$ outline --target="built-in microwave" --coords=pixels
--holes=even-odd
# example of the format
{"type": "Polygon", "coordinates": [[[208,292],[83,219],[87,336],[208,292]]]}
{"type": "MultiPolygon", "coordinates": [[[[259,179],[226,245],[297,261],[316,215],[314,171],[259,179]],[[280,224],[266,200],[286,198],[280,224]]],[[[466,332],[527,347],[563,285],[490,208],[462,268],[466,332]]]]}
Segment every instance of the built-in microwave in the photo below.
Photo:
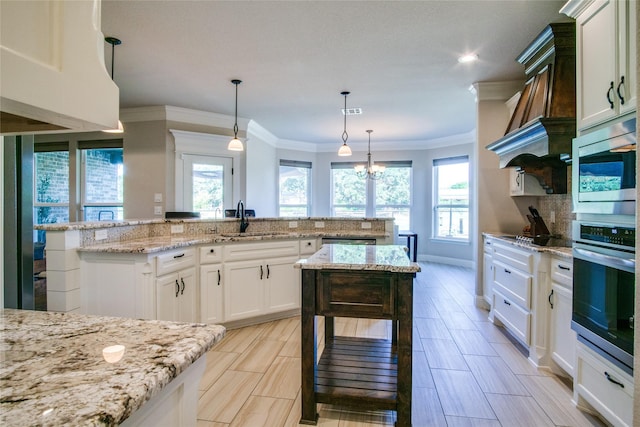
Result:
{"type": "Polygon", "coordinates": [[[634,118],[593,132],[574,139],[573,144],[572,188],[573,192],[574,211],[578,213],[589,213],[631,215],[635,215],[636,185],[636,119],[634,118]]]}

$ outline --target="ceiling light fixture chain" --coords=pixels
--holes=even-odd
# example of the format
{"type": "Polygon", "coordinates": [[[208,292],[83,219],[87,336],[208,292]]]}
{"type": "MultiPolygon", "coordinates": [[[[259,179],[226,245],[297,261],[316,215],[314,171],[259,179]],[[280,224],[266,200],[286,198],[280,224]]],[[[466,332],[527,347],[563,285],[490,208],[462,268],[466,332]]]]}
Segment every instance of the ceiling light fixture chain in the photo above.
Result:
{"type": "Polygon", "coordinates": [[[356,175],[360,178],[366,178],[374,180],[380,178],[384,173],[387,167],[379,165],[376,165],[372,159],[370,146],[371,140],[371,134],[374,130],[365,130],[368,134],[368,145],[367,162],[366,166],[364,165],[356,165],[355,168],[356,175]]]}
{"type": "Polygon", "coordinates": [[[340,94],[344,96],[344,106],[345,104],[343,115],[344,113],[344,129],[342,135],[343,144],[340,148],[338,152],[338,156],[351,156],[352,154],[350,147],[347,144],[348,134],[346,128],[347,104],[347,96],[351,93],[348,91],[344,91],[340,94]]]}
{"type": "Polygon", "coordinates": [[[238,139],[237,134],[239,129],[238,126],[238,85],[243,82],[238,79],[234,79],[230,82],[235,85],[235,120],[233,129],[234,131],[234,137],[229,143],[227,149],[233,151],[243,151],[243,147],[242,142],[238,139]]]}

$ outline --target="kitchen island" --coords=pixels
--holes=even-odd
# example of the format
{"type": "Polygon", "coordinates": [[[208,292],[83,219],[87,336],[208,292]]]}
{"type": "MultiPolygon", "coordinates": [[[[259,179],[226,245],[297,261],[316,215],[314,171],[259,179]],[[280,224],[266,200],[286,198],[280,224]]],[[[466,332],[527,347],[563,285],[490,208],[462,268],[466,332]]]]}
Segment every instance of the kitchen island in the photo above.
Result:
{"type": "Polygon", "coordinates": [[[221,326],[81,315],[77,314],[5,309],[0,311],[0,426],[44,425],[48,426],[87,425],[196,425],[197,413],[198,385],[206,363],[205,353],[225,335],[225,328],[221,326]],[[124,346],[124,355],[103,354],[104,349],[116,345],[124,346]]]}
{"type": "Polygon", "coordinates": [[[383,409],[397,411],[397,427],[411,426],[413,278],[420,269],[418,264],[410,261],[403,245],[351,245],[327,244],[309,258],[298,261],[294,266],[302,271],[301,351],[302,357],[302,411],[300,423],[316,425],[317,419],[317,403],[353,405],[361,409],[383,409]],[[334,321],[335,316],[382,319],[390,319],[393,323],[391,340],[347,338],[334,336],[334,321]],[[325,348],[318,362],[317,355],[316,315],[325,316],[325,348]]]}

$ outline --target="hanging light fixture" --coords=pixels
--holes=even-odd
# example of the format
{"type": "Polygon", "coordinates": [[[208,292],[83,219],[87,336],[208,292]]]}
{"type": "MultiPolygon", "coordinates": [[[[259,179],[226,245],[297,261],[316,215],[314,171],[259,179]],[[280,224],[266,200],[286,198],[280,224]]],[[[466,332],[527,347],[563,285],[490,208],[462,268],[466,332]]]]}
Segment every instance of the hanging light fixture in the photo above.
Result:
{"type": "Polygon", "coordinates": [[[380,178],[386,170],[386,166],[376,165],[372,159],[371,155],[370,146],[370,142],[371,134],[374,130],[365,130],[369,135],[367,161],[367,165],[356,165],[355,170],[358,177],[363,178],[373,179],[374,180],[380,178]]]}
{"type": "MultiPolygon", "coordinates": [[[[111,71],[111,76],[113,82],[114,79],[114,54],[115,46],[122,44],[121,40],[114,37],[105,37],[106,42],[112,45],[111,71]]],[[[110,133],[124,133],[123,123],[118,119],[118,129],[113,129],[103,130],[103,132],[110,133]]]]}
{"type": "Polygon", "coordinates": [[[237,136],[238,130],[237,117],[238,95],[238,85],[243,81],[236,79],[230,81],[235,85],[236,89],[235,102],[235,121],[233,131],[234,129],[234,138],[229,142],[228,146],[228,150],[235,151],[243,151],[243,145],[241,141],[237,136]]]}
{"type": "Polygon", "coordinates": [[[350,148],[347,144],[348,134],[346,130],[347,103],[346,99],[350,92],[344,91],[340,93],[345,97],[345,106],[343,114],[344,114],[344,130],[342,134],[343,145],[339,148],[338,155],[341,156],[351,156],[352,152],[350,148]]]}

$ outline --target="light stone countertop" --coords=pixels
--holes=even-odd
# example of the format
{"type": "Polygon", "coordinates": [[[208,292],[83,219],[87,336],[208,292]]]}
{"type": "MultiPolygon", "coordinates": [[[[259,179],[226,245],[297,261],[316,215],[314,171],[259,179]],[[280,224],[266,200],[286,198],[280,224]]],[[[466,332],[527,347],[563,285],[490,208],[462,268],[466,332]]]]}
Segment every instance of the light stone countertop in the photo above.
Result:
{"type": "Polygon", "coordinates": [[[536,252],[545,252],[557,256],[569,259],[573,257],[571,247],[557,246],[543,246],[519,242],[508,237],[509,235],[505,233],[493,232],[483,232],[482,234],[485,236],[500,240],[502,242],[526,249],[536,252]]]}
{"type": "Polygon", "coordinates": [[[77,248],[81,252],[128,253],[155,253],[168,250],[204,244],[220,244],[236,242],[247,242],[269,240],[287,240],[307,238],[338,237],[351,238],[382,238],[387,237],[387,233],[358,232],[349,231],[345,232],[293,232],[289,233],[283,232],[258,232],[210,234],[183,236],[161,236],[127,240],[100,244],[77,248]]]}
{"type": "Polygon", "coordinates": [[[31,425],[63,426],[70,425],[116,425],[122,422],[223,338],[226,330],[223,326],[83,315],[78,314],[5,309],[0,311],[0,424],[5,427],[31,425]],[[119,362],[111,364],[103,360],[102,349],[113,344],[123,344],[126,348],[123,358],[119,362]]]}
{"type": "Polygon", "coordinates": [[[299,260],[293,267],[301,269],[334,269],[380,271],[407,273],[415,273],[421,271],[419,264],[413,262],[407,257],[406,247],[399,245],[356,245],[334,244],[325,244],[321,249],[307,259],[299,260]]]}

